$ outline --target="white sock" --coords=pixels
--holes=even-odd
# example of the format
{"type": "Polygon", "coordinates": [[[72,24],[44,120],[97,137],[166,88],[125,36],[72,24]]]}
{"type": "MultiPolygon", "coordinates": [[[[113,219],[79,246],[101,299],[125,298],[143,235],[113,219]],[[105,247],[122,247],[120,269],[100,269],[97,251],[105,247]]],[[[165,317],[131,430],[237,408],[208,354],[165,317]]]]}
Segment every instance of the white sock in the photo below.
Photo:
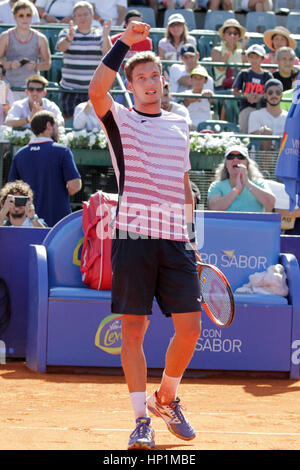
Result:
{"type": "Polygon", "coordinates": [[[148,412],[146,402],[147,393],[146,391],[144,392],[134,392],[130,393],[130,397],[135,416],[135,419],[142,417],[148,417],[148,412]]]}
{"type": "Polygon", "coordinates": [[[166,403],[170,401],[170,399],[172,400],[176,399],[177,395],[177,391],[182,378],[182,376],[178,377],[171,377],[167,375],[166,374],[164,370],[161,383],[159,390],[160,400],[161,398],[162,403],[166,402],[166,403]]]}

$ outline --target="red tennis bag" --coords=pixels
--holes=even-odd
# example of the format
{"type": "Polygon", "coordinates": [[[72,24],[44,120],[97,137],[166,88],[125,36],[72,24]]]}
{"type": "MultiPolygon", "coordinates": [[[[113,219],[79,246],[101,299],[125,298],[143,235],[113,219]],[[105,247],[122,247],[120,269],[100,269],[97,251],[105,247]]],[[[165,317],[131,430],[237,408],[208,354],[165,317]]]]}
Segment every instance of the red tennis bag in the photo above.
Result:
{"type": "Polygon", "coordinates": [[[82,228],[83,226],[84,237],[81,258],[81,266],[82,280],[89,288],[99,290],[110,290],[112,281],[111,252],[111,246],[113,234],[113,229],[110,224],[114,218],[118,199],[118,195],[98,191],[90,196],[89,201],[83,203],[82,228]]]}

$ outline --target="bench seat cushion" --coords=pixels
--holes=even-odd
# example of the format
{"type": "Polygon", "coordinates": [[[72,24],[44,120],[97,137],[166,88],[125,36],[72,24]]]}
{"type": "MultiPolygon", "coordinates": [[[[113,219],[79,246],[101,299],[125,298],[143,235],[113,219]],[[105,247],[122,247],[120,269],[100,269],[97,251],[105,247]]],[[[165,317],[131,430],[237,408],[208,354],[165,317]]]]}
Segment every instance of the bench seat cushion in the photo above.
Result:
{"type": "Polygon", "coordinates": [[[234,294],[235,303],[237,304],[254,305],[277,305],[288,304],[288,302],[287,298],[277,295],[273,295],[253,294],[234,294]]]}
{"type": "Polygon", "coordinates": [[[111,298],[111,290],[98,290],[90,289],[86,287],[54,287],[50,289],[49,295],[50,301],[58,300],[56,301],[69,300],[83,301],[90,300],[106,300],[111,298]]]}

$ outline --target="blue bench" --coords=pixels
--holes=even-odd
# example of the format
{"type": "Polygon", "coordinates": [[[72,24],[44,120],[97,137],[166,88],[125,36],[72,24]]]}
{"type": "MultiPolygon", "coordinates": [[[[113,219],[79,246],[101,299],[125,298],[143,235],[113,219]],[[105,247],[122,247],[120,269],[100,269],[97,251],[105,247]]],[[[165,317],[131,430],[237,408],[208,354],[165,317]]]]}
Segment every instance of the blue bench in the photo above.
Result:
{"type": "MultiPolygon", "coordinates": [[[[195,213],[199,247],[203,260],[217,265],[227,275],[234,290],[248,281],[249,274],[264,270],[270,265],[280,263],[285,267],[289,288],[289,298],[269,295],[235,295],[236,305],[236,316],[230,328],[218,328],[209,319],[206,314],[202,314],[202,332],[188,369],[207,370],[272,371],[287,372],[291,378],[299,378],[300,346],[300,311],[299,286],[300,277],[298,263],[293,254],[280,254],[280,214],[248,214],[208,211],[195,213]]],[[[35,293],[28,306],[28,330],[26,359],[28,367],[35,371],[46,372],[51,366],[120,367],[121,327],[121,316],[111,314],[111,291],[93,291],[82,285],[80,269],[80,251],[83,235],[81,224],[81,210],[65,218],[52,228],[41,245],[30,245],[29,290],[35,293]]],[[[162,316],[154,300],[153,312],[145,338],[144,347],[149,368],[161,368],[164,363],[165,351],[174,332],[172,322],[162,316]]]]}

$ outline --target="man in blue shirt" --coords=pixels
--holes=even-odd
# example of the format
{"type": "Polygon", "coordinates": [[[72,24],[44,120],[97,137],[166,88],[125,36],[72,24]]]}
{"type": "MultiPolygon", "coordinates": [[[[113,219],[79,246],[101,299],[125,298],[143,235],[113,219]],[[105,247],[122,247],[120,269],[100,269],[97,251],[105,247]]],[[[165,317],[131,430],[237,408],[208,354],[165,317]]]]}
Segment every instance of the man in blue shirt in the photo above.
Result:
{"type": "Polygon", "coordinates": [[[51,112],[43,110],[35,114],[31,122],[31,128],[36,137],[29,144],[18,151],[15,156],[12,163],[9,174],[8,181],[22,180],[29,184],[34,194],[36,211],[42,219],[43,218],[50,227],[54,225],[61,219],[71,212],[70,202],[69,197],[78,192],[81,188],[81,178],[75,163],[73,155],[70,149],[58,143],[58,125],[55,117],[51,112]]]}

